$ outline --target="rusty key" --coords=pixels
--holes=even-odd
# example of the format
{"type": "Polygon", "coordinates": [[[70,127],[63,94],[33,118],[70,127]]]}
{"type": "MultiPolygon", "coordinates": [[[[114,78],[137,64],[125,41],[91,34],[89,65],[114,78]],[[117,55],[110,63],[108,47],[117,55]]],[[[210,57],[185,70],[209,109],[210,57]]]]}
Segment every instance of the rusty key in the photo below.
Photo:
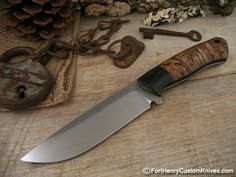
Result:
{"type": "Polygon", "coordinates": [[[200,41],[202,38],[201,34],[198,32],[194,30],[189,31],[188,33],[173,31],[161,29],[153,28],[145,28],[141,27],[140,29],[139,27],[139,31],[144,33],[143,34],[144,39],[153,39],[154,34],[167,35],[171,36],[175,36],[186,37],[193,41],[200,41]]]}

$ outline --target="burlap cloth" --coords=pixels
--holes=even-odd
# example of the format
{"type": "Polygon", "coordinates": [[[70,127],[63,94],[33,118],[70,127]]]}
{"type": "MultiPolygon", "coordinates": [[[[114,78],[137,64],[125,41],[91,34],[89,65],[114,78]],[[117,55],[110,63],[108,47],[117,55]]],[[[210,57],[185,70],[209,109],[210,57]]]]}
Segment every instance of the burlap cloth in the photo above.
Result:
{"type": "MultiPolygon", "coordinates": [[[[49,61],[46,66],[54,80],[53,88],[50,93],[48,97],[42,102],[32,108],[41,108],[53,106],[64,102],[67,100],[72,89],[74,80],[76,73],[76,64],[77,54],[70,52],[69,57],[65,60],[58,59],[54,58],[49,61]]],[[[26,46],[31,47],[37,49],[46,41],[38,42],[30,42],[16,36],[12,33],[1,23],[0,26],[0,54],[11,48],[19,46],[26,46]]],[[[80,16],[79,12],[73,16],[75,17],[69,23],[65,33],[61,40],[66,41],[73,44],[77,36],[78,30],[79,28],[80,16]]],[[[0,106],[0,111],[10,111],[1,107],[0,106]]],[[[5,14],[0,11],[0,19],[5,14]]]]}

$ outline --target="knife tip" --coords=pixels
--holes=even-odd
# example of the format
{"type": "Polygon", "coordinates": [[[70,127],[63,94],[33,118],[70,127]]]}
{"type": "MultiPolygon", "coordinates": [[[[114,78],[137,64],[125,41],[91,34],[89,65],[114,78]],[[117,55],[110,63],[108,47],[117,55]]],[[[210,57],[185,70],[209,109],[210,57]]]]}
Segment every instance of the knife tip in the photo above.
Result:
{"type": "MultiPolygon", "coordinates": [[[[32,155],[33,154],[29,153],[27,154],[20,159],[22,162],[30,163],[35,164],[39,164],[52,163],[64,161],[63,159],[61,160],[54,160],[56,159],[52,160],[39,158],[32,157],[32,155]]],[[[66,158],[65,160],[67,160],[66,158]]]]}
{"type": "Polygon", "coordinates": [[[33,161],[32,158],[31,158],[29,153],[28,153],[20,159],[21,161],[29,163],[41,163],[39,162],[33,161]]]}
{"type": "Polygon", "coordinates": [[[27,158],[27,154],[20,159],[20,160],[24,162],[29,162],[29,160],[27,158]]]}

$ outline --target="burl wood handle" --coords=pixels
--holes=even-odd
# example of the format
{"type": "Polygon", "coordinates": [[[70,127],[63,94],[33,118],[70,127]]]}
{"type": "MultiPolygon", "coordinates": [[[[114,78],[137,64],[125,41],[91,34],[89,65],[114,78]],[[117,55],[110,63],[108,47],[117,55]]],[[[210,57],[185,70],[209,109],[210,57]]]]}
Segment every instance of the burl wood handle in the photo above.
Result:
{"type": "Polygon", "coordinates": [[[155,94],[161,95],[162,92],[166,89],[186,79],[195,73],[209,66],[223,63],[227,60],[228,52],[228,46],[226,40],[222,38],[217,37],[197,45],[185,50],[162,63],[145,74],[138,79],[139,85],[144,89],[155,94]]]}

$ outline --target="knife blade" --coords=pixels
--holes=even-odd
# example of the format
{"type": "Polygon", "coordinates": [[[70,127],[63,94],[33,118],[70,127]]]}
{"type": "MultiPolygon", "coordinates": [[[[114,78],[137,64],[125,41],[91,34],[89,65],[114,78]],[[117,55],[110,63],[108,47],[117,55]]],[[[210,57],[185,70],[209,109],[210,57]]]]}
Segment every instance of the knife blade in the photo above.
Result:
{"type": "Polygon", "coordinates": [[[25,162],[38,163],[49,163],[63,161],[77,156],[86,152],[103,141],[104,140],[146,111],[150,108],[152,103],[162,104],[161,95],[163,91],[183,81],[197,72],[209,66],[223,63],[227,60],[228,54],[228,45],[225,39],[217,37],[204,42],[185,50],[165,61],[148,72],[126,87],[98,104],[94,107],[75,119],[64,127],[59,130],[28,153],[21,160],[25,162]]]}

